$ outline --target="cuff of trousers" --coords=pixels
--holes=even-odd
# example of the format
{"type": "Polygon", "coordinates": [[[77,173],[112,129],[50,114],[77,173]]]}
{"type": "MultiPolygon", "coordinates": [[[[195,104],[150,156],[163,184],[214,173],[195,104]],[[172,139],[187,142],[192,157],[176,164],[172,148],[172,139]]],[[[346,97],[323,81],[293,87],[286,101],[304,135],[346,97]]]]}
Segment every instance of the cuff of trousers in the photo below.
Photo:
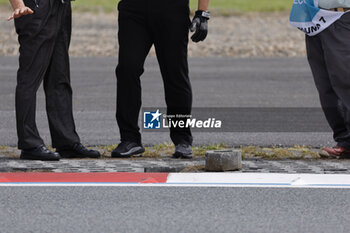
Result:
{"type": "Polygon", "coordinates": [[[140,145],[142,145],[142,141],[141,140],[133,139],[127,139],[129,138],[125,139],[124,138],[120,140],[122,141],[120,142],[132,142],[136,143],[140,145]]]}
{"type": "Polygon", "coordinates": [[[120,141],[123,142],[134,142],[140,144],[142,144],[142,141],[141,134],[136,132],[124,131],[122,130],[120,133],[121,136],[120,141]]]}

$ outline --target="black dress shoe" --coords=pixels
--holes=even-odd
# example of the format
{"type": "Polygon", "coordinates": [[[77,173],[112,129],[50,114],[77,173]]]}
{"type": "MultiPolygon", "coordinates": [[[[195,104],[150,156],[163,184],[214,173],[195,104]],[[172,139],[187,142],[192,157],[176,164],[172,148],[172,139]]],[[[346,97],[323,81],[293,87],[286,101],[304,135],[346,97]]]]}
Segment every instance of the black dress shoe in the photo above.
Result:
{"type": "Polygon", "coordinates": [[[34,149],[28,150],[22,150],[20,157],[20,159],[27,160],[33,160],[52,161],[57,161],[61,158],[59,153],[53,152],[46,148],[46,147],[42,145],[34,149]]]}
{"type": "Polygon", "coordinates": [[[77,143],[70,149],[59,150],[58,148],[57,152],[61,155],[62,158],[98,158],[101,156],[99,152],[95,150],[92,150],[88,149],[81,144],[82,143],[77,143]]]}
{"type": "Polygon", "coordinates": [[[141,154],[145,152],[145,150],[142,145],[134,142],[133,142],[124,141],[120,143],[117,148],[112,151],[111,156],[111,157],[116,158],[128,158],[132,156],[133,155],[141,154]]]}
{"type": "Polygon", "coordinates": [[[178,144],[177,146],[176,144],[174,155],[173,153],[173,158],[178,158],[191,159],[192,157],[192,149],[191,145],[185,144],[178,144]]]}

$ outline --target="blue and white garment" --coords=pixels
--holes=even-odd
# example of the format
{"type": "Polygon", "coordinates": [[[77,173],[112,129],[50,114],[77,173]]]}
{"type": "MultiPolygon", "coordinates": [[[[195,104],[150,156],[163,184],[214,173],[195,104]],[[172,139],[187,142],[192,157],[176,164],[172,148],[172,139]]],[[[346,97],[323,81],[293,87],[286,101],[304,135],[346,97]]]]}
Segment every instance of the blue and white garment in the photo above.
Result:
{"type": "Polygon", "coordinates": [[[292,10],[290,16],[290,24],[295,27],[302,31],[309,36],[313,36],[316,35],[324,30],[332,24],[342,16],[345,12],[340,12],[325,10],[318,7],[319,0],[294,0],[292,10]]]}

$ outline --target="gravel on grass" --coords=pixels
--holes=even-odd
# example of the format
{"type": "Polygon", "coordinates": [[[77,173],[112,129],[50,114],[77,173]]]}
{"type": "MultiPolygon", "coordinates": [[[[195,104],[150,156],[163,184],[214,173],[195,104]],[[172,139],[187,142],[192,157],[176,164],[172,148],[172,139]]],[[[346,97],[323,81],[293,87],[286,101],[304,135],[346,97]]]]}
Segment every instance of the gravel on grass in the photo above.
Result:
{"type": "MultiPolygon", "coordinates": [[[[305,56],[304,34],[296,29],[290,26],[288,22],[288,12],[282,13],[250,13],[227,17],[214,15],[209,22],[209,35],[206,41],[197,44],[190,42],[189,47],[189,57],[244,57],[288,57],[305,56]]],[[[117,56],[118,52],[117,33],[117,13],[89,13],[73,12],[73,31],[70,52],[71,56],[117,56]]],[[[18,56],[18,47],[17,36],[14,29],[13,22],[7,22],[5,21],[11,11],[5,7],[0,10],[0,19],[4,19],[0,26],[0,55],[9,55],[18,56]]],[[[155,56],[154,50],[152,47],[151,55],[155,56]]]]}

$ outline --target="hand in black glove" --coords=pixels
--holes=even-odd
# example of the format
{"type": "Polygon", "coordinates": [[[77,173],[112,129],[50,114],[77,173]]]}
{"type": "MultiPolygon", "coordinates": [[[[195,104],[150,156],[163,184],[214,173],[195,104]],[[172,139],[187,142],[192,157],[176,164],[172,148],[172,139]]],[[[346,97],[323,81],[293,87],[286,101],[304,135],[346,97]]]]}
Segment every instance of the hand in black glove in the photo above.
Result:
{"type": "Polygon", "coordinates": [[[190,29],[191,32],[196,32],[191,36],[192,41],[197,43],[200,41],[204,41],[207,36],[208,32],[208,22],[207,22],[210,18],[210,12],[198,10],[196,12],[191,24],[190,29]]]}

